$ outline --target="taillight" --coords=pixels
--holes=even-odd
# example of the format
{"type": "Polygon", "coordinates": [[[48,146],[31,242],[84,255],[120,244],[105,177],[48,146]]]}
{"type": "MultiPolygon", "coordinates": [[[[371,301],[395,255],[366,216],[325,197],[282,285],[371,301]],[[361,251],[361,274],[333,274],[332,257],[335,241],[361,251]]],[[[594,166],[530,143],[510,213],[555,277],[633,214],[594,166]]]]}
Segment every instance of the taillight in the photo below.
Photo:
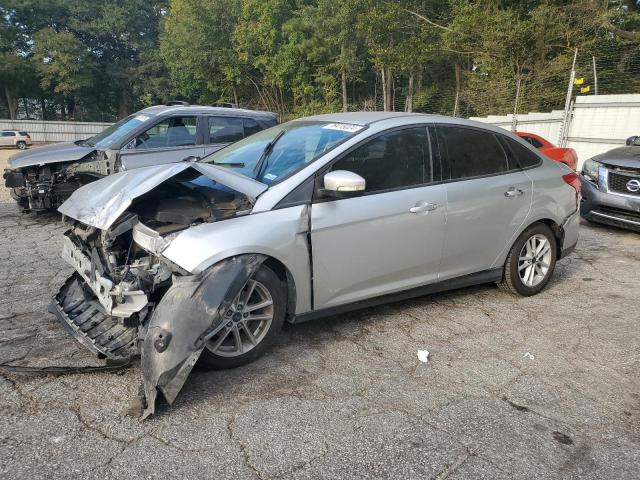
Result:
{"type": "Polygon", "coordinates": [[[572,172],[562,176],[562,177],[565,182],[576,190],[577,194],[580,194],[581,188],[581,184],[578,173],[572,172]]]}

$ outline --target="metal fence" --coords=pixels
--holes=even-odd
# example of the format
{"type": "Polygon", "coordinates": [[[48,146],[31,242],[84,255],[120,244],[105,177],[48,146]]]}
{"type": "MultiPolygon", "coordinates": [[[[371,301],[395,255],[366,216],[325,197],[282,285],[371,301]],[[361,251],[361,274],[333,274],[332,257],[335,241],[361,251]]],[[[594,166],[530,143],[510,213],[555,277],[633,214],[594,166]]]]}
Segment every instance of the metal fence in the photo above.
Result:
{"type": "Polygon", "coordinates": [[[562,130],[562,125],[564,112],[560,110],[547,113],[530,113],[517,116],[515,123],[512,115],[479,117],[471,117],[475,120],[496,125],[509,130],[515,125],[517,130],[538,134],[554,143],[562,144],[575,149],[578,155],[578,168],[581,168],[583,162],[593,156],[624,144],[627,137],[640,134],[640,94],[622,94],[618,95],[594,95],[577,97],[570,108],[566,127],[562,130]]]}
{"type": "Polygon", "coordinates": [[[54,121],[28,120],[0,120],[0,130],[18,130],[28,132],[34,142],[54,142],[73,141],[88,138],[102,131],[112,123],[84,122],[54,121]]]}

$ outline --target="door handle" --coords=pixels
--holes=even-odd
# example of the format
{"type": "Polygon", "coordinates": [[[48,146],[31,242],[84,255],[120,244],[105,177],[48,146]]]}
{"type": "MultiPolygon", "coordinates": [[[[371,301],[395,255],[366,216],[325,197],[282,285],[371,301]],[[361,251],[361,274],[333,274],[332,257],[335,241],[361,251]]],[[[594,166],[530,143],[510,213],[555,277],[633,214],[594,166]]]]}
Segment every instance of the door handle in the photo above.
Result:
{"type": "Polygon", "coordinates": [[[432,203],[421,201],[416,204],[416,206],[410,208],[409,211],[412,213],[420,213],[427,212],[427,213],[434,210],[438,208],[438,204],[436,203],[432,203]]]}
{"type": "Polygon", "coordinates": [[[504,194],[505,197],[511,198],[523,195],[524,191],[521,189],[517,189],[514,187],[510,187],[504,194]]]}

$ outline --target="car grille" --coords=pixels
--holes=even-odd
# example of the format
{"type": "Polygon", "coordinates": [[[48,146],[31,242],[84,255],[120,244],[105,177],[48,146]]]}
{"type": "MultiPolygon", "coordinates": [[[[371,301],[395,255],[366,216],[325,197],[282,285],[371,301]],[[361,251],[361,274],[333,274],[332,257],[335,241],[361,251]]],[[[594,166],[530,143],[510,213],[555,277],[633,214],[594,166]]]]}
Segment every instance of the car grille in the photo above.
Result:
{"type": "Polygon", "coordinates": [[[634,192],[629,190],[627,186],[628,182],[634,179],[640,181],[640,172],[630,171],[612,171],[610,170],[608,174],[608,188],[610,192],[620,193],[630,195],[640,196],[640,190],[634,192]]]}

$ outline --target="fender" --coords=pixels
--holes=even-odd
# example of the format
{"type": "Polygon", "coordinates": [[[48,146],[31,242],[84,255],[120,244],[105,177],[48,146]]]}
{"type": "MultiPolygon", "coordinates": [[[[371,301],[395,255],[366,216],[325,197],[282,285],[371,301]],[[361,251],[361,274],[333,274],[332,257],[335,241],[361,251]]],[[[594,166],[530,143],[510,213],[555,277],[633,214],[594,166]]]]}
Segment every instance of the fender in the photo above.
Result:
{"type": "Polygon", "coordinates": [[[171,406],[183,386],[189,374],[205,347],[206,342],[225,327],[224,315],[235,298],[249,279],[257,270],[267,257],[262,255],[251,254],[226,259],[214,265],[200,274],[181,277],[175,276],[172,285],[158,304],[147,326],[141,351],[141,363],[143,375],[143,383],[147,406],[143,414],[142,419],[154,414],[158,389],[171,406]]]}

